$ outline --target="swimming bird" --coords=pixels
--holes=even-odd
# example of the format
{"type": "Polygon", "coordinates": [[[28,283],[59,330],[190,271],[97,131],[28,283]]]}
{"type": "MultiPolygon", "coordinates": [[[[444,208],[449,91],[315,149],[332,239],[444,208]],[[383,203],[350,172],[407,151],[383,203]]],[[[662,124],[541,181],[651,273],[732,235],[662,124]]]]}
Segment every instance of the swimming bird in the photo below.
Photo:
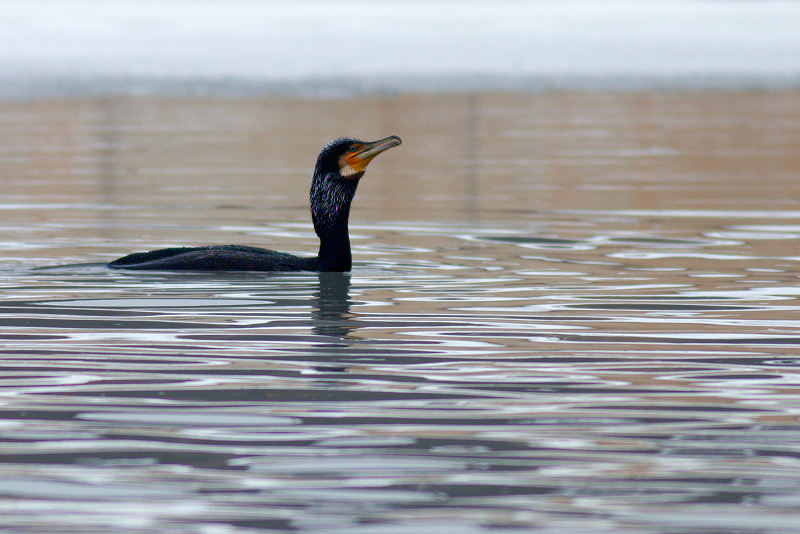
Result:
{"type": "Polygon", "coordinates": [[[352,260],[348,229],[349,211],[359,182],[371,160],[384,151],[401,144],[401,139],[395,135],[373,142],[365,142],[350,138],[341,138],[333,141],[324,147],[317,159],[310,191],[310,210],[315,230],[320,240],[318,257],[301,257],[265,249],[240,245],[224,245],[197,247],[177,247],[131,254],[111,262],[108,267],[116,269],[179,271],[301,271],[342,272],[351,270],[352,260]]]}

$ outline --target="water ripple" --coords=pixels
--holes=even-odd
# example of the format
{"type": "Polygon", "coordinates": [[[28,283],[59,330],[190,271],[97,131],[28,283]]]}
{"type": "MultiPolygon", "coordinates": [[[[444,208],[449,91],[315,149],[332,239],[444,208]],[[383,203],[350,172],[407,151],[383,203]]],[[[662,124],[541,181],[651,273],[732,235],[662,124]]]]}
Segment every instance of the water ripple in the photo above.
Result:
{"type": "MultiPolygon", "coordinates": [[[[367,117],[403,128],[424,124],[401,159],[384,159],[379,180],[365,181],[353,210],[353,273],[175,273],[110,271],[103,264],[125,253],[178,243],[243,242],[306,253],[318,246],[301,196],[308,190],[288,143],[264,133],[317,124],[332,102],[306,113],[307,101],[251,102],[245,114],[234,102],[105,100],[91,104],[41,102],[7,105],[37,120],[12,129],[0,113],[8,195],[1,206],[0,333],[0,527],[11,532],[160,533],[275,531],[350,533],[592,532],[788,534],[799,524],[800,318],[796,249],[800,212],[794,211],[798,129],[795,96],[557,94],[520,97],[477,95],[425,104],[419,114],[384,115],[416,97],[334,102],[344,117],[367,117]],[[473,137],[461,144],[442,143],[441,135],[469,131],[473,137]]],[[[292,131],[301,146],[317,146],[316,133],[292,131]]]]}

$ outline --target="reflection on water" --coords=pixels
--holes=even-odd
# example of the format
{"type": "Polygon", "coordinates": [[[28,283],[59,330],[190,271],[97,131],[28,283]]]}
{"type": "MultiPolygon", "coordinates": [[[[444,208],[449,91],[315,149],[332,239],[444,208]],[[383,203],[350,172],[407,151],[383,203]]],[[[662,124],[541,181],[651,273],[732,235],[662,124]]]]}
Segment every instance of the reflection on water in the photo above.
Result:
{"type": "MultiPolygon", "coordinates": [[[[101,262],[133,251],[177,244],[244,243],[309,254],[317,248],[305,205],[311,164],[323,138],[289,116],[325,116],[332,104],[348,109],[352,101],[162,101],[44,102],[3,105],[2,178],[8,189],[0,210],[3,259],[0,269],[0,525],[17,532],[245,532],[258,530],[373,533],[492,532],[790,533],[800,521],[800,377],[797,237],[800,233],[797,94],[609,95],[591,93],[526,96],[395,97],[359,103],[374,110],[365,138],[390,130],[412,140],[367,175],[354,204],[351,229],[355,267],[352,273],[171,273],[108,271],[101,262]],[[292,135],[268,131],[263,122],[290,126],[292,135]],[[418,123],[424,109],[443,120],[418,123]]],[[[339,130],[356,130],[344,111],[329,121],[339,130]]]]}
{"type": "Polygon", "coordinates": [[[319,273],[319,289],[315,294],[314,309],[311,314],[314,321],[313,332],[318,335],[325,335],[344,338],[356,327],[351,324],[350,309],[351,303],[349,299],[350,289],[350,273],[319,273]]]}

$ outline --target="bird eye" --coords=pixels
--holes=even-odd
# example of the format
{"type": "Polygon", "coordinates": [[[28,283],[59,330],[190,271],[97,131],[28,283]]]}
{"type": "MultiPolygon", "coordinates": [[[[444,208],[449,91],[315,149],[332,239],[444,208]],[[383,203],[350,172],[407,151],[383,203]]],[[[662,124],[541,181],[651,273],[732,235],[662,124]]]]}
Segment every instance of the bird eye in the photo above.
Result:
{"type": "Polygon", "coordinates": [[[357,148],[355,145],[353,145],[349,147],[349,152],[354,153],[356,152],[357,148]]]}

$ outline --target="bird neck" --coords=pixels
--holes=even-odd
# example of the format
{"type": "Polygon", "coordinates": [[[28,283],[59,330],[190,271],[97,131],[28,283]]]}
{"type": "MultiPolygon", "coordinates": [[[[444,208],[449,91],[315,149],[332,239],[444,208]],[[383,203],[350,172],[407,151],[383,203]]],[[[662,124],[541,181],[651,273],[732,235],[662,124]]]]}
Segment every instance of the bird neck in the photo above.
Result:
{"type": "Polygon", "coordinates": [[[358,179],[344,179],[340,177],[330,175],[320,179],[316,176],[312,183],[310,198],[312,218],[316,232],[320,240],[320,246],[317,264],[317,271],[335,271],[342,272],[351,270],[352,262],[348,225],[350,207],[358,184],[358,179]]]}
{"type": "Polygon", "coordinates": [[[319,253],[317,259],[317,270],[323,272],[343,272],[350,271],[352,266],[352,257],[347,226],[345,225],[343,231],[332,232],[326,235],[320,235],[320,244],[319,253]]]}

